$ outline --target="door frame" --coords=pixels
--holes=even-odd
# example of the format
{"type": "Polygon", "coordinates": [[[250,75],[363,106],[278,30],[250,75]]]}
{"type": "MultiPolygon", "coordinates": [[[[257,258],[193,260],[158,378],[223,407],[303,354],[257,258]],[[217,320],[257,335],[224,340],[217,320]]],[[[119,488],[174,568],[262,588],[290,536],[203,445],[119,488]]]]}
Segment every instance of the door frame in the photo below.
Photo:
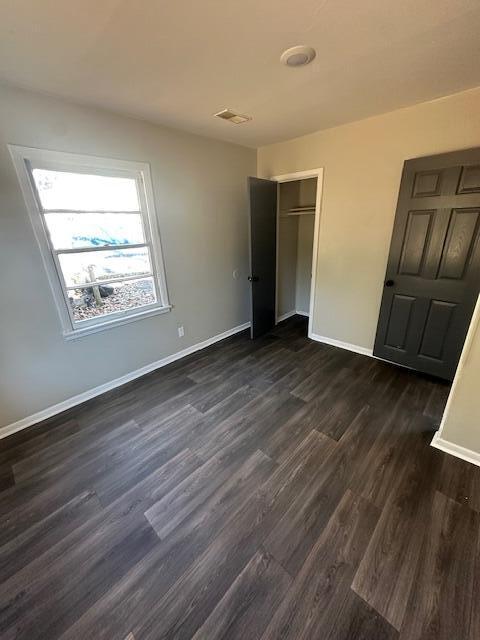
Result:
{"type": "Polygon", "coordinates": [[[455,443],[455,442],[444,439],[442,436],[445,425],[448,421],[453,401],[456,396],[457,389],[464,373],[464,369],[469,357],[472,346],[477,338],[480,328],[480,293],[479,295],[472,316],[457,368],[449,393],[438,430],[435,433],[430,443],[432,447],[439,449],[447,453],[476,465],[480,467],[480,454],[455,443]]]}
{"type": "Polygon", "coordinates": [[[278,267],[279,249],[280,198],[279,197],[279,187],[280,183],[288,182],[311,178],[317,178],[317,188],[316,195],[313,242],[310,293],[309,309],[308,332],[308,337],[312,339],[314,321],[315,297],[318,257],[320,226],[322,197],[323,193],[323,181],[324,167],[320,168],[272,176],[269,179],[278,183],[277,192],[277,214],[276,218],[277,222],[276,253],[276,280],[275,303],[275,315],[277,325],[279,321],[278,312],[278,279],[279,271],[278,267]]]}

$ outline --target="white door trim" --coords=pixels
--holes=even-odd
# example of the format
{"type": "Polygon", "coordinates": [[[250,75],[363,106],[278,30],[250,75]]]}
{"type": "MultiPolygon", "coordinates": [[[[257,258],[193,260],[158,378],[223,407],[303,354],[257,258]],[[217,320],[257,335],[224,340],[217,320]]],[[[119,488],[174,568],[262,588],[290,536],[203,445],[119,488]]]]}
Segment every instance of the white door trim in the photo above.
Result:
{"type": "MultiPolygon", "coordinates": [[[[324,167],[315,169],[279,175],[270,177],[270,179],[279,183],[311,178],[317,178],[317,184],[314,229],[312,260],[309,313],[308,330],[308,337],[312,338],[313,334],[316,284],[320,227],[321,207],[323,188],[323,177],[324,167]]],[[[276,267],[276,321],[279,322],[278,315],[277,297],[278,285],[278,249],[279,227],[279,199],[277,196],[277,245],[276,258],[277,262],[276,267]]]]}
{"type": "Polygon", "coordinates": [[[478,331],[480,330],[480,296],[479,294],[473,313],[458,365],[442,417],[439,429],[435,434],[431,442],[431,446],[442,450],[455,456],[473,463],[480,466],[480,453],[468,449],[462,446],[443,438],[443,433],[445,425],[449,418],[450,413],[453,400],[455,399],[457,387],[464,374],[464,369],[469,357],[471,348],[478,331]]]}

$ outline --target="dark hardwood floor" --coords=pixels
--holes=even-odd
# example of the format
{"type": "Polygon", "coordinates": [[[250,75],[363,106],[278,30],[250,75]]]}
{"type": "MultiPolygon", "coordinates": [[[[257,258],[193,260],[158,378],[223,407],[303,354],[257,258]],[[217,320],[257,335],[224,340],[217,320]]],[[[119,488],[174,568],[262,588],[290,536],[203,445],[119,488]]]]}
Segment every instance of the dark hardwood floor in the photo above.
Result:
{"type": "Polygon", "coordinates": [[[243,333],[0,442],[0,638],[35,640],[159,640],[164,639],[241,640],[480,640],[480,469],[428,447],[440,419],[449,388],[444,384],[379,361],[307,340],[305,319],[294,318],[278,326],[272,334],[253,343],[243,333]]]}

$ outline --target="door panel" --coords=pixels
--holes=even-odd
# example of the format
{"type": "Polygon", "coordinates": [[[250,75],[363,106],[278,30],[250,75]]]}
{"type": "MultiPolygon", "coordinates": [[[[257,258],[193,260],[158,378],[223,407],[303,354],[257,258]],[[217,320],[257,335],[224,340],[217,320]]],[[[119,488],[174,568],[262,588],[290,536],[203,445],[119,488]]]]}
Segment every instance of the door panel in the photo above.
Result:
{"type": "Polygon", "coordinates": [[[412,197],[428,197],[440,195],[441,191],[441,185],[442,171],[423,171],[415,173],[412,197]]]}
{"type": "Polygon", "coordinates": [[[393,295],[391,303],[389,319],[385,345],[393,349],[405,351],[407,344],[407,337],[415,302],[415,298],[409,296],[399,295],[393,295]]]}
{"type": "Polygon", "coordinates": [[[432,300],[430,306],[425,325],[425,329],[419,352],[420,356],[431,358],[441,361],[445,350],[445,343],[448,337],[448,331],[454,312],[458,305],[452,303],[436,300],[432,300]]]}
{"type": "Polygon", "coordinates": [[[408,215],[399,269],[399,274],[410,275],[420,275],[425,259],[428,247],[428,243],[435,213],[434,211],[410,211],[408,215]]]}
{"type": "Polygon", "coordinates": [[[404,166],[385,280],[374,351],[377,356],[418,370],[448,379],[453,378],[480,287],[480,148],[406,161],[404,166]]]}
{"type": "Polygon", "coordinates": [[[278,182],[250,177],[248,181],[250,209],[250,260],[251,270],[249,279],[251,283],[251,337],[256,338],[271,330],[275,325],[276,266],[277,197],[278,182]]]}
{"type": "Polygon", "coordinates": [[[447,234],[446,243],[441,260],[439,272],[439,278],[447,278],[460,280],[463,278],[469,255],[471,253],[476,236],[475,230],[478,224],[479,214],[479,210],[469,210],[455,209],[452,213],[447,234]]]}
{"type": "Polygon", "coordinates": [[[476,193],[480,193],[480,165],[475,165],[471,166],[463,167],[462,168],[461,176],[457,193],[460,194],[476,193]]]}

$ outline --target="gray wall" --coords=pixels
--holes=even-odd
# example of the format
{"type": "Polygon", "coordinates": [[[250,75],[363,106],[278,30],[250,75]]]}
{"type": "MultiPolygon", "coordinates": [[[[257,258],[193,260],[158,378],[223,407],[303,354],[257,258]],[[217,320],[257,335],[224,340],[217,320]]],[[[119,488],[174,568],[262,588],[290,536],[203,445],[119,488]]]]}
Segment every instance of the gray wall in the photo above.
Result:
{"type": "Polygon", "coordinates": [[[313,246],[315,216],[313,215],[302,215],[298,216],[297,264],[296,269],[296,295],[295,308],[297,312],[309,313],[311,277],[313,246]]]}
{"type": "Polygon", "coordinates": [[[294,311],[298,311],[308,314],[309,310],[314,223],[314,215],[301,215],[284,218],[280,218],[279,224],[278,259],[278,316],[294,311]]]}
{"type": "Polygon", "coordinates": [[[280,218],[278,228],[278,267],[277,290],[277,315],[280,316],[295,310],[296,298],[296,279],[297,257],[298,235],[298,227],[297,218],[292,216],[288,218],[280,218]]]}
{"type": "Polygon", "coordinates": [[[251,149],[211,140],[106,112],[7,87],[0,87],[0,351],[1,368],[0,389],[0,426],[6,425],[248,321],[248,264],[246,176],[256,174],[256,152],[251,149]],[[150,162],[169,292],[174,311],[68,342],[64,340],[50,289],[7,147],[7,143],[139,161],[150,162]],[[177,325],[185,325],[185,338],[177,338],[177,325]],[[239,278],[234,280],[231,273],[239,269],[239,278]]]}

